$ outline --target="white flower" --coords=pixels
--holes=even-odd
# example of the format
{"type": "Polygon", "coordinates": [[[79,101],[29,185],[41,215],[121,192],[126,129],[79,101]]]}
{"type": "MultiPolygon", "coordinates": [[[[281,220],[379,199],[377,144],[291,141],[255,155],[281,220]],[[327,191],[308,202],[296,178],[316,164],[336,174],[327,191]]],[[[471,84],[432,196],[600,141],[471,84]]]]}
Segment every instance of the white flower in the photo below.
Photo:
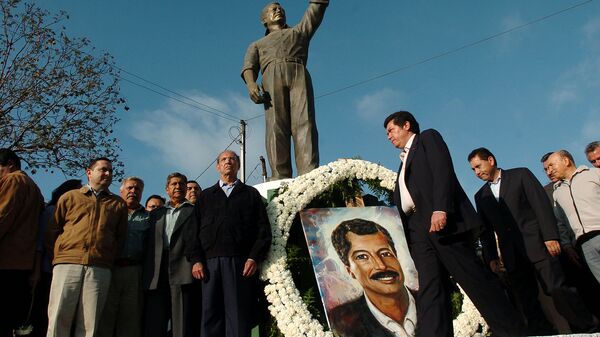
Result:
{"type": "MultiPolygon", "coordinates": [[[[340,159],[315,169],[310,172],[282,185],[280,189],[281,194],[272,200],[267,206],[267,214],[272,226],[272,245],[268,256],[261,271],[261,279],[269,281],[264,289],[266,297],[270,304],[269,311],[276,320],[279,328],[286,337],[306,336],[325,337],[333,337],[332,332],[324,330],[320,322],[312,317],[301,297],[294,283],[291,273],[287,268],[287,254],[285,249],[290,228],[297,213],[304,208],[317,196],[323,192],[331,185],[347,178],[367,179],[380,180],[380,186],[393,191],[396,180],[396,173],[380,165],[357,159],[340,159]]],[[[460,289],[464,296],[462,312],[453,322],[454,326],[455,336],[467,337],[478,336],[476,332],[480,326],[484,337],[488,329],[485,322],[465,293],[460,289]]]]}

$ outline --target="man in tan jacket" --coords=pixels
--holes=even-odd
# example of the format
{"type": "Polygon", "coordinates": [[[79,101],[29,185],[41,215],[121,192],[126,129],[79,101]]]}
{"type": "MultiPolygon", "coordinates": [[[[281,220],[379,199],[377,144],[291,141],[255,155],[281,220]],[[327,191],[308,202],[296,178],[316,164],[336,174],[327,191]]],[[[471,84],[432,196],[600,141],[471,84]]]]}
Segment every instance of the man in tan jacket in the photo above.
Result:
{"type": "Polygon", "coordinates": [[[98,158],[91,161],[86,171],[89,183],[80,189],[67,192],[58,201],[55,212],[48,225],[46,240],[47,250],[53,252],[53,278],[50,293],[48,312],[49,319],[47,337],[71,336],[72,326],[76,336],[94,337],[107,296],[111,278],[111,271],[115,258],[123,248],[127,232],[128,213],[126,204],[120,197],[109,192],[108,188],[112,181],[112,162],[106,158],[98,158]]]}
{"type": "Polygon", "coordinates": [[[0,152],[0,311],[4,313],[0,319],[0,337],[12,336],[12,330],[23,324],[29,303],[28,298],[30,291],[29,279],[34,266],[35,246],[39,215],[43,207],[43,198],[38,187],[21,169],[19,157],[12,150],[2,148],[0,152]]]}

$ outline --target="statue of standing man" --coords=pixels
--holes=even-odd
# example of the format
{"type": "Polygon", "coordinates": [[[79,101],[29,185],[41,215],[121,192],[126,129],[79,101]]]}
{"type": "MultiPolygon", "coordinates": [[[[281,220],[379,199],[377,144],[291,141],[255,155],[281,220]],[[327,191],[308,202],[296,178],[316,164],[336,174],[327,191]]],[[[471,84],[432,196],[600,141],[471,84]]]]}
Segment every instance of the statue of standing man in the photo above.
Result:
{"type": "Polygon", "coordinates": [[[266,148],[273,180],[288,178],[292,177],[290,137],[294,139],[295,158],[299,176],[319,166],[318,136],[315,119],[313,90],[310,76],[306,68],[310,40],[321,23],[329,0],[311,0],[302,20],[295,27],[289,27],[286,23],[285,11],[278,2],[268,4],[261,12],[261,21],[266,28],[265,36],[250,45],[245,56],[242,72],[242,77],[246,83],[250,97],[257,104],[264,103],[266,119],[266,148]],[[262,73],[262,88],[257,83],[259,69],[262,73]]]}

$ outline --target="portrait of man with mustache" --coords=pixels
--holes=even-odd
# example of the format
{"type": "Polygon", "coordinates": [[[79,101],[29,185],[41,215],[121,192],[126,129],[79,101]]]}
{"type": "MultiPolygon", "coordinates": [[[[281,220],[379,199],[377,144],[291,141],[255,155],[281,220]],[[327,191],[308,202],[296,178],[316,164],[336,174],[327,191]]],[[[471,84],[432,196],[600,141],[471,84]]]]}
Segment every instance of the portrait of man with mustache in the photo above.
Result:
{"type": "Polygon", "coordinates": [[[414,298],[404,283],[404,273],[397,257],[397,251],[390,233],[383,227],[375,222],[358,218],[341,222],[334,230],[331,235],[331,241],[348,274],[362,286],[363,294],[357,298],[341,304],[331,310],[328,317],[332,329],[343,337],[364,336],[378,337],[413,336],[416,325],[416,311],[414,298]]]}

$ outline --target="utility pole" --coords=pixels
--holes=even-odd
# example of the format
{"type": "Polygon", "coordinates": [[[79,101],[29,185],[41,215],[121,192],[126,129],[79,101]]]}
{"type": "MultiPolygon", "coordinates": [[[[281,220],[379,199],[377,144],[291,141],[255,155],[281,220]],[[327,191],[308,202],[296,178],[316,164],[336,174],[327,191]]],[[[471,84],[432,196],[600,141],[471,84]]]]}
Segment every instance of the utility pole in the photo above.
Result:
{"type": "Polygon", "coordinates": [[[245,183],[246,177],[246,169],[245,171],[246,165],[246,125],[247,125],[246,121],[242,120],[240,120],[241,127],[240,136],[240,148],[241,146],[240,153],[240,161],[241,178],[240,180],[244,183],[245,183]]]}

